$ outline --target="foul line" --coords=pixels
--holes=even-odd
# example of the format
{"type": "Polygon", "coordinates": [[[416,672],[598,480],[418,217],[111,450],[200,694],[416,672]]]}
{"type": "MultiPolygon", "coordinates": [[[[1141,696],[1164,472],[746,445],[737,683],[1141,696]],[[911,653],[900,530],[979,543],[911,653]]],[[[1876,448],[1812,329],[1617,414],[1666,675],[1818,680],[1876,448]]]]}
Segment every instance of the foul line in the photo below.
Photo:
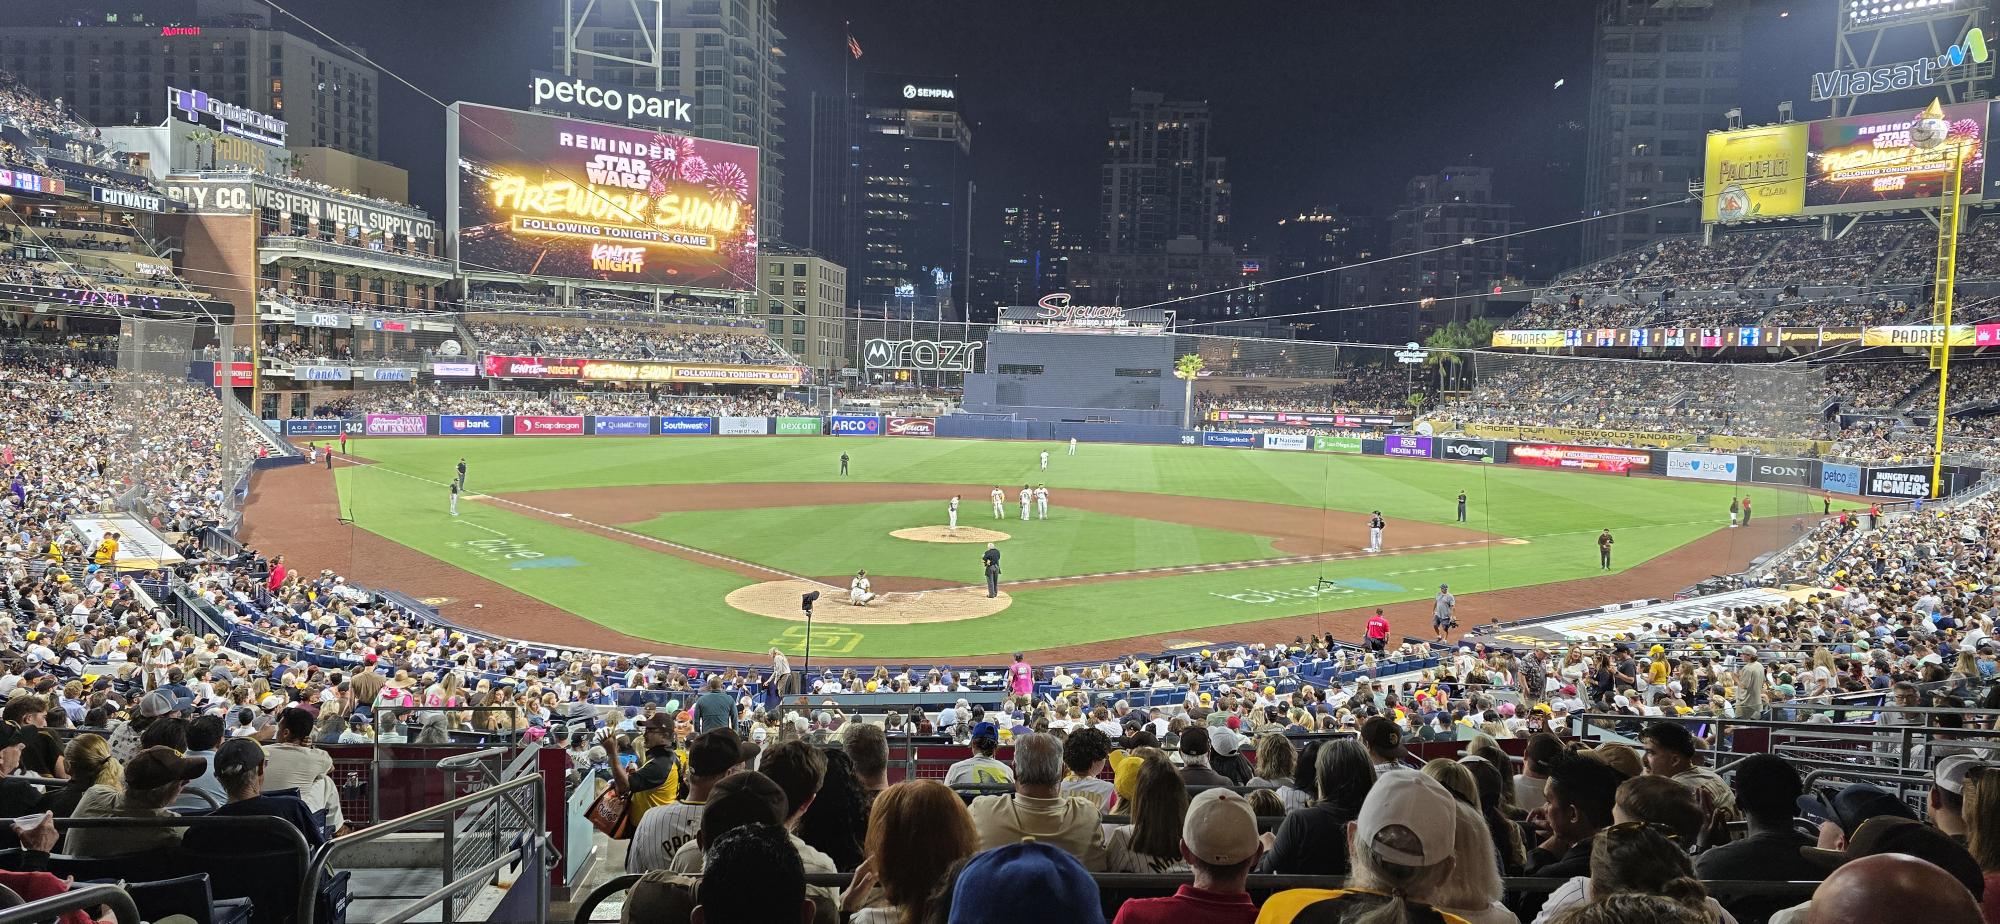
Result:
{"type": "MultiPolygon", "coordinates": [[[[699,548],[599,523],[498,496],[488,494],[476,496],[489,502],[503,504],[632,539],[655,544],[702,557],[775,575],[788,580],[801,581],[816,586],[838,589],[822,582],[757,563],[734,558],[699,548]]],[[[383,466],[379,463],[356,463],[362,467],[369,467],[433,485],[448,487],[450,482],[441,482],[383,466]]],[[[489,529],[497,535],[506,535],[489,529]]]]}
{"type": "MultiPolygon", "coordinates": [[[[1194,575],[1380,557],[1400,553],[1430,551],[1500,543],[1513,543],[1594,532],[1584,528],[1518,537],[1489,536],[1477,539],[1384,548],[1380,553],[1363,550],[1231,562],[1173,566],[1041,578],[1004,582],[1009,587],[1030,587],[1068,583],[1084,584],[1149,576],[1194,575]]],[[[837,591],[835,586],[758,563],[734,558],[703,549],[603,524],[494,495],[477,495],[480,499],[511,506],[633,539],[666,547],[694,555],[837,591]]],[[[352,464],[372,468],[433,485],[448,487],[450,482],[442,482],[390,468],[374,462],[352,464]]],[[[1619,532],[1658,528],[1674,528],[1711,522],[1705,519],[1624,527],[1619,532]]],[[[968,584],[936,589],[932,592],[983,589],[984,584],[968,584]]],[[[1455,566],[1388,573],[1394,575],[1469,566],[1455,566]]],[[[881,596],[904,595],[912,592],[896,592],[881,596]]]]}

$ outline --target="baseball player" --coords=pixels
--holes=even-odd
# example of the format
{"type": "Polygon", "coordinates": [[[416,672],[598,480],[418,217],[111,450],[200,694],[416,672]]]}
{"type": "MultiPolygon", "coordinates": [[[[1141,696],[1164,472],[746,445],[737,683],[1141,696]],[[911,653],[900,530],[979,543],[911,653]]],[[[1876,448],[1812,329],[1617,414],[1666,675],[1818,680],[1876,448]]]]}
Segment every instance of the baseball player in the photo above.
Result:
{"type": "Polygon", "coordinates": [[[456,481],[449,485],[449,491],[450,495],[449,499],[450,515],[455,517],[458,516],[458,503],[460,492],[460,486],[456,481]]]}
{"type": "Polygon", "coordinates": [[[1040,452],[1039,461],[1040,459],[1040,469],[1047,472],[1050,457],[1048,452],[1045,450],[1040,452]]]}
{"type": "Polygon", "coordinates": [[[1467,494],[1463,489],[1458,493],[1457,500],[1457,522],[1467,522],[1467,509],[1468,499],[1467,494]]]}
{"type": "Polygon", "coordinates": [[[1386,524],[1380,510],[1374,510],[1372,514],[1369,523],[1370,544],[1367,550],[1371,552],[1381,552],[1381,546],[1383,530],[1386,524]]]}
{"type": "Polygon", "coordinates": [[[851,582],[849,603],[854,606],[865,606],[877,596],[871,592],[872,585],[864,570],[859,570],[851,582]]]}
{"type": "Polygon", "coordinates": [[[949,524],[948,528],[950,532],[955,533],[957,526],[958,515],[960,500],[959,496],[955,495],[950,499],[948,507],[949,524]]]}
{"type": "Polygon", "coordinates": [[[1068,446],[1068,455],[1073,456],[1077,454],[1078,441],[1074,436],[1070,438],[1068,446]]]}
{"type": "Polygon", "coordinates": [[[991,499],[993,510],[994,519],[1006,519],[1004,507],[1005,492],[996,485],[991,491],[991,499]]]}
{"type": "Polygon", "coordinates": [[[1019,494],[1021,521],[1029,521],[1032,511],[1034,494],[1031,488],[1024,484],[1019,494]]]}
{"type": "Polygon", "coordinates": [[[1035,503],[1039,520],[1044,520],[1048,519],[1048,491],[1045,484],[1037,487],[1035,491],[1035,503]]]}

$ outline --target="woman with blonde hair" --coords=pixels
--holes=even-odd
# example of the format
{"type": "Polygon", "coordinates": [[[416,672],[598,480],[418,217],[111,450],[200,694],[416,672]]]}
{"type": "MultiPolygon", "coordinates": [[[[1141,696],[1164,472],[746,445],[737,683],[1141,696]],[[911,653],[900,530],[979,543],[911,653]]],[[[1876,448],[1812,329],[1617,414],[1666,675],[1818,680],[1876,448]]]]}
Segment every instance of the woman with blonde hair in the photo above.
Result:
{"type": "Polygon", "coordinates": [[[63,756],[71,774],[65,786],[46,792],[37,806],[39,810],[51,811],[58,818],[69,818],[85,791],[94,786],[102,786],[115,790],[123,790],[122,765],[112,757],[108,741],[99,734],[85,733],[72,738],[64,749],[63,756]]]}
{"type": "Polygon", "coordinates": [[[1985,886],[1981,898],[1982,913],[1987,920],[1995,920],[2000,913],[2000,773],[1988,766],[1974,766],[1964,778],[1962,815],[1966,828],[1966,846],[1981,871],[1985,886]]]}
{"type": "Polygon", "coordinates": [[[1476,807],[1480,804],[1477,784],[1469,770],[1454,760],[1438,758],[1424,763],[1420,772],[1438,782],[1464,805],[1476,807]]]}
{"type": "Polygon", "coordinates": [[[855,872],[853,881],[843,898],[843,906],[852,913],[850,924],[914,924],[925,919],[931,894],[950,866],[978,852],[979,841],[970,813],[956,793],[936,780],[906,780],[879,793],[870,811],[864,848],[867,858],[855,872]],[[855,909],[873,891],[871,886],[879,886],[884,905],[855,909]]]}

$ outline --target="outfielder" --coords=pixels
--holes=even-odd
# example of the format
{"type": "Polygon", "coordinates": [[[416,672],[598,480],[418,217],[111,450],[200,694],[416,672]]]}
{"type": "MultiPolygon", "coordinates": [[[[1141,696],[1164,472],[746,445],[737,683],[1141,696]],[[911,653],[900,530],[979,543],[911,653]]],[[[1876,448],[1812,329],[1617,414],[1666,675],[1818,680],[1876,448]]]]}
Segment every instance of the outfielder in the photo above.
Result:
{"type": "Polygon", "coordinates": [[[1379,552],[1381,548],[1383,530],[1386,524],[1380,510],[1374,510],[1372,514],[1369,523],[1370,544],[1368,548],[1369,552],[1379,552]]]}
{"type": "Polygon", "coordinates": [[[1029,520],[1032,512],[1034,494],[1031,488],[1025,484],[1020,492],[1019,497],[1021,520],[1025,522],[1029,520]]]}
{"type": "Polygon", "coordinates": [[[1005,495],[1004,491],[996,485],[991,492],[991,497],[994,519],[1005,519],[1004,501],[1005,495]]]}
{"type": "Polygon", "coordinates": [[[1045,485],[1039,485],[1035,491],[1035,502],[1039,519],[1044,520],[1048,519],[1048,492],[1045,485]]]}
{"type": "Polygon", "coordinates": [[[1078,441],[1076,437],[1071,437],[1069,441],[1068,450],[1068,455],[1073,456],[1077,454],[1078,441]]]}
{"type": "Polygon", "coordinates": [[[859,570],[851,582],[849,603],[854,606],[865,606],[877,596],[871,590],[872,585],[864,570],[859,570]]]}
{"type": "Polygon", "coordinates": [[[957,525],[958,513],[960,500],[959,496],[955,495],[950,499],[948,507],[949,523],[949,531],[955,533],[957,525]]]}
{"type": "Polygon", "coordinates": [[[1049,463],[1049,453],[1045,450],[1040,452],[1039,461],[1040,459],[1040,470],[1047,471],[1049,463]]]}

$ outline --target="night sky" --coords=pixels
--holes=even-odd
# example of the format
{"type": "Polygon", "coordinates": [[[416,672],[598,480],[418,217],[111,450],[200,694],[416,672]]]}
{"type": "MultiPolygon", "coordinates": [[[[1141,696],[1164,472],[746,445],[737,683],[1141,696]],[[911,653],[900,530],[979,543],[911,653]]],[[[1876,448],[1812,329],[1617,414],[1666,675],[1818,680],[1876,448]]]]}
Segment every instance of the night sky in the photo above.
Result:
{"type": "MultiPolygon", "coordinates": [[[[1575,218],[1581,209],[1592,6],[1590,0],[1488,2],[1245,0],[1227,3],[1018,0],[1002,3],[782,0],[778,14],[787,71],[788,238],[804,241],[809,93],[840,90],[843,66],[959,77],[960,106],[974,122],[977,247],[989,246],[1002,202],[1017,192],[1042,191],[1086,234],[1096,223],[1098,170],[1108,117],[1135,87],[1212,103],[1216,153],[1228,157],[1238,237],[1267,233],[1278,217],[1318,204],[1390,212],[1411,175],[1473,162],[1495,167],[1497,192],[1531,227],[1575,218]],[[861,62],[847,62],[843,22],[865,49],[861,62]]],[[[529,69],[552,68],[559,0],[279,0],[283,5],[447,103],[458,99],[526,108],[529,69]]],[[[1752,9],[1744,107],[1750,121],[1769,121],[1779,98],[1799,99],[1802,119],[1825,115],[1805,103],[1808,72],[1830,63],[1835,3],[1825,0],[1738,0],[1752,9]]],[[[383,157],[411,170],[413,199],[437,215],[442,210],[443,114],[436,104],[385,76],[381,98],[383,157]]]]}

